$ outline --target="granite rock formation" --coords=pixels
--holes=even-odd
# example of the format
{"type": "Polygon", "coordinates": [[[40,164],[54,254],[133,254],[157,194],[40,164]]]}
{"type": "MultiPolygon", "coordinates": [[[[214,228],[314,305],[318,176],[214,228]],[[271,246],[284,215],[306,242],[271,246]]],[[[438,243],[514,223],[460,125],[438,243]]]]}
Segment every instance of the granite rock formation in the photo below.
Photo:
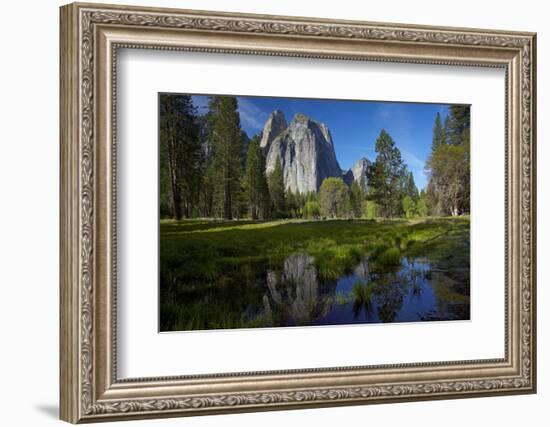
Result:
{"type": "Polygon", "coordinates": [[[283,112],[279,110],[274,110],[270,115],[265,124],[261,135],[260,146],[265,151],[263,152],[267,153],[273,140],[288,127],[285,117],[283,112]]]}
{"type": "Polygon", "coordinates": [[[270,116],[262,134],[262,142],[266,149],[266,172],[268,176],[273,170],[277,161],[281,162],[286,189],[296,193],[305,193],[318,191],[324,179],[331,177],[342,177],[342,172],[336,158],[332,137],[327,126],[302,114],[296,114],[290,124],[283,130],[278,133],[276,137],[272,138],[286,121],[281,112],[274,111],[270,116]]]}
{"type": "Polygon", "coordinates": [[[361,189],[366,193],[368,189],[368,184],[367,171],[371,163],[367,158],[363,157],[356,162],[348,171],[343,174],[343,179],[350,187],[354,180],[356,181],[361,189]]]}

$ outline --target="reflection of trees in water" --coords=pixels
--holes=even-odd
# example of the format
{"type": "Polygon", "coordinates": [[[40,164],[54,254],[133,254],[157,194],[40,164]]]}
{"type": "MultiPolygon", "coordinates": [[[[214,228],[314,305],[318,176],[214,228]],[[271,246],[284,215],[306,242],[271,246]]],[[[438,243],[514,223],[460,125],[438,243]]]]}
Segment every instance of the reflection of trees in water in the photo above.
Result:
{"type": "Polygon", "coordinates": [[[469,295],[461,293],[459,281],[449,279],[446,274],[432,270],[428,263],[405,258],[399,266],[386,266],[364,259],[346,276],[341,279],[345,282],[320,280],[314,258],[305,252],[287,257],[278,270],[269,270],[265,263],[239,267],[229,272],[214,284],[199,283],[178,287],[177,272],[166,269],[161,279],[163,286],[161,328],[182,330],[301,325],[313,325],[325,318],[333,324],[341,324],[357,322],[394,322],[411,303],[422,306],[422,312],[406,314],[408,320],[436,320],[469,319],[469,295]],[[423,298],[436,298],[426,306],[423,298]],[[349,290],[350,283],[358,284],[359,288],[349,290]],[[348,290],[336,292],[337,284],[348,290]]]}
{"type": "Polygon", "coordinates": [[[377,285],[374,292],[375,302],[378,307],[378,317],[383,322],[392,322],[402,307],[406,290],[403,282],[403,278],[399,277],[396,273],[389,273],[391,274],[382,275],[378,278],[377,285]]]}
{"type": "Polygon", "coordinates": [[[334,294],[336,283],[326,284],[320,284],[313,258],[307,254],[297,254],[289,257],[284,261],[283,270],[278,274],[272,270],[267,272],[267,284],[268,292],[262,297],[266,316],[274,326],[281,325],[296,324],[300,325],[310,324],[312,320],[325,316],[329,311],[332,305],[330,295],[334,294]]]}
{"type": "Polygon", "coordinates": [[[365,317],[367,320],[373,317],[374,309],[372,301],[358,302],[360,301],[354,301],[352,307],[352,312],[355,319],[359,318],[361,313],[365,312],[365,317]]]}

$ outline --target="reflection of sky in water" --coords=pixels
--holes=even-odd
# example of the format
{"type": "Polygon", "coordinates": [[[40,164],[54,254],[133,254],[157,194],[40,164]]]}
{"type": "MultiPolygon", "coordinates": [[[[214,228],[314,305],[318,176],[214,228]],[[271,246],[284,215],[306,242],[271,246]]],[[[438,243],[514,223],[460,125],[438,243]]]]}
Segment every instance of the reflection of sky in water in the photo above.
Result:
{"type": "Polygon", "coordinates": [[[268,272],[263,303],[264,309],[262,314],[272,326],[299,325],[328,325],[391,322],[406,322],[426,320],[468,319],[470,311],[462,307],[457,313],[449,310],[449,302],[442,297],[450,292],[436,292],[437,287],[450,287],[450,281],[440,273],[431,271],[431,265],[423,260],[403,258],[400,266],[390,267],[381,272],[382,267],[378,266],[376,271],[370,271],[369,263],[366,258],[352,272],[334,281],[322,282],[318,279],[313,258],[306,254],[291,255],[285,260],[282,273],[268,272]],[[370,288],[367,301],[358,301],[353,290],[358,283],[365,289],[370,288]]]}
{"type": "MultiPolygon", "coordinates": [[[[418,261],[408,262],[406,258],[403,258],[401,267],[397,273],[388,273],[390,283],[381,285],[396,288],[402,293],[402,304],[392,321],[397,322],[420,321],[422,315],[436,311],[436,295],[426,275],[432,269],[429,263],[418,261]],[[413,272],[419,273],[415,277],[411,277],[413,272]]],[[[359,311],[353,301],[345,304],[334,304],[331,311],[325,317],[314,322],[315,324],[324,325],[347,323],[377,323],[382,322],[378,314],[378,310],[384,301],[374,297],[370,307],[363,306],[359,311]],[[354,319],[350,319],[350,312],[352,313],[354,319]]],[[[364,261],[354,272],[339,279],[336,286],[336,293],[347,295],[352,292],[353,285],[359,281],[364,283],[369,281],[369,276],[364,267],[367,261],[364,261]]]]}

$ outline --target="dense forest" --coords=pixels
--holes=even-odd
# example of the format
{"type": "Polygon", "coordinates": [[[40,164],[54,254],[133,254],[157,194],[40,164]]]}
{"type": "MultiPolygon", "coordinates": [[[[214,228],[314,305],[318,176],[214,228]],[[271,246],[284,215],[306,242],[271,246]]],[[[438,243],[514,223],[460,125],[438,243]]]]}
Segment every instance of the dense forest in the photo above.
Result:
{"type": "Polygon", "coordinates": [[[199,116],[190,95],[161,94],[159,98],[160,122],[160,218],[202,218],[247,219],[298,218],[312,219],[331,218],[391,218],[400,217],[453,216],[469,214],[470,194],[470,108],[466,106],[450,106],[443,120],[438,112],[435,118],[431,151],[424,170],[429,178],[427,188],[419,191],[395,141],[383,128],[375,142],[376,157],[366,171],[368,186],[366,192],[354,181],[349,187],[341,177],[329,177],[324,180],[318,192],[294,193],[286,189],[281,165],[278,161],[272,172],[267,176],[265,154],[260,146],[260,134],[249,138],[241,128],[237,98],[229,96],[213,96],[209,98],[208,114],[199,116]]]}

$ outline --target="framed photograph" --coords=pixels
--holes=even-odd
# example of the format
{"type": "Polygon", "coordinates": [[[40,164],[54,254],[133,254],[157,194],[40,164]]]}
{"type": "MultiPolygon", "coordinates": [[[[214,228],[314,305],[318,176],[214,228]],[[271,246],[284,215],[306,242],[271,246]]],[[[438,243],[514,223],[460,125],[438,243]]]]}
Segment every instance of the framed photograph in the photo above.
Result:
{"type": "Polygon", "coordinates": [[[60,352],[61,418],[72,423],[267,410],[529,393],[536,392],[536,233],[535,132],[536,36],[528,33],[88,4],[72,4],[61,7],[61,215],[60,352]]]}

